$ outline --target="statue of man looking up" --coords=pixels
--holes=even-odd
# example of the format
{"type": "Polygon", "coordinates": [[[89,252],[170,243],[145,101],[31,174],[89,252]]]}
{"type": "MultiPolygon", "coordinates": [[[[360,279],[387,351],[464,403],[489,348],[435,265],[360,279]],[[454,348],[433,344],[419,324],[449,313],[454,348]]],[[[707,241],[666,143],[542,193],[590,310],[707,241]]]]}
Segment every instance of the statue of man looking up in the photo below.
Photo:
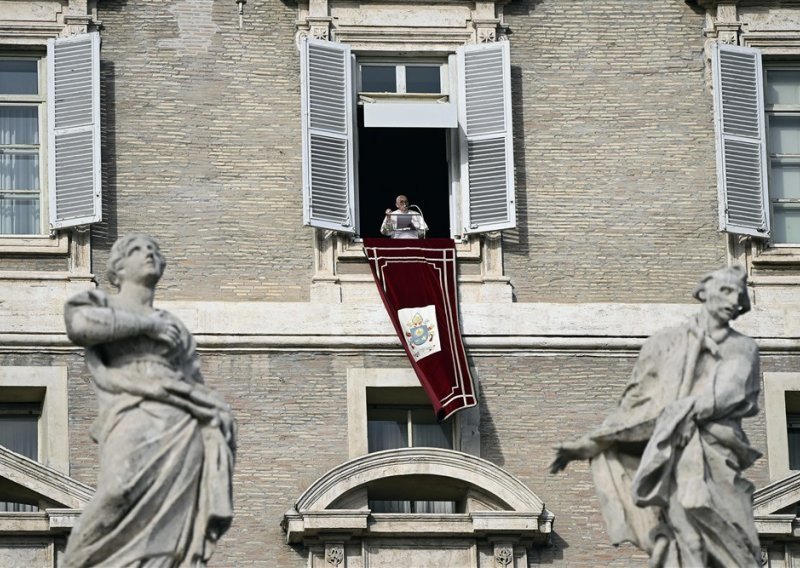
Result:
{"type": "Polygon", "coordinates": [[[650,554],[650,566],[719,567],[756,566],[760,548],[752,511],[753,485],[740,474],[761,455],[751,447],[741,425],[742,418],[756,415],[759,389],[759,358],[756,342],[729,327],[729,322],[750,309],[744,268],[735,266],[715,271],[702,279],[693,294],[703,304],[699,314],[680,326],[658,332],[644,343],[630,380],[618,404],[599,429],[559,447],[550,473],[562,471],[571,460],[589,459],[602,511],[613,544],[629,541],[650,554]]]}

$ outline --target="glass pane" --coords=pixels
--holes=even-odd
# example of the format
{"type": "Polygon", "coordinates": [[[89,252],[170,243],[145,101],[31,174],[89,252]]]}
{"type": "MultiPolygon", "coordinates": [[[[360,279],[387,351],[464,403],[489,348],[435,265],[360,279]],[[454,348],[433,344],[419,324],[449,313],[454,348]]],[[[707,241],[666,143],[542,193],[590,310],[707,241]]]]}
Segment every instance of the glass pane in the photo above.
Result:
{"type": "Polygon", "coordinates": [[[776,243],[789,244],[800,244],[800,208],[794,207],[789,207],[779,204],[773,204],[773,223],[772,227],[773,235],[773,240],[776,243]]]}
{"type": "Polygon", "coordinates": [[[405,66],[406,88],[406,93],[441,93],[440,74],[440,66],[405,66]]]}
{"type": "Polygon", "coordinates": [[[413,506],[413,512],[421,514],[455,514],[455,501],[414,501],[413,506]]]}
{"type": "Polygon", "coordinates": [[[452,436],[452,426],[449,422],[441,424],[437,423],[419,423],[416,410],[412,416],[412,439],[414,447],[432,447],[448,449],[453,449],[452,436]]]}
{"type": "Polygon", "coordinates": [[[397,92],[396,79],[396,68],[393,66],[369,65],[361,65],[361,90],[364,92],[371,92],[380,93],[384,92],[391,93],[397,92]]]}
{"type": "Polygon", "coordinates": [[[7,195],[0,195],[0,234],[16,234],[20,235],[29,234],[38,234],[40,230],[39,220],[40,216],[40,206],[38,197],[7,195]]]}
{"type": "Polygon", "coordinates": [[[0,145],[39,145],[38,109],[38,106],[0,106],[0,145]]]}
{"type": "Polygon", "coordinates": [[[0,59],[0,94],[30,94],[34,95],[38,94],[38,62],[35,60],[11,59],[0,59]]]}
{"type": "Polygon", "coordinates": [[[797,414],[787,413],[788,436],[789,464],[791,470],[800,470],[800,415],[797,414]]]}
{"type": "Polygon", "coordinates": [[[368,414],[368,453],[391,449],[409,447],[408,435],[407,414],[406,410],[376,409],[369,409],[368,414]]]}
{"type": "Polygon", "coordinates": [[[14,152],[2,153],[0,150],[0,191],[19,190],[31,190],[35,191],[39,189],[39,157],[38,153],[22,153],[14,152]]]}
{"type": "Polygon", "coordinates": [[[411,502],[406,500],[405,501],[401,500],[394,501],[388,500],[368,500],[368,508],[374,513],[411,513],[412,509],[411,502]]]}
{"type": "Polygon", "coordinates": [[[796,164],[783,164],[774,160],[771,164],[771,171],[769,192],[772,198],[777,199],[800,199],[800,165],[796,164]]]}
{"type": "Polygon", "coordinates": [[[9,449],[32,459],[38,459],[38,416],[22,416],[12,415],[10,416],[0,416],[0,445],[4,446],[9,449]]]}
{"type": "MultiPolygon", "coordinates": [[[[13,451],[35,460],[38,459],[38,416],[26,415],[12,415],[0,416],[0,444],[13,451]]],[[[38,512],[38,507],[24,503],[0,501],[0,512],[38,512]]]]}

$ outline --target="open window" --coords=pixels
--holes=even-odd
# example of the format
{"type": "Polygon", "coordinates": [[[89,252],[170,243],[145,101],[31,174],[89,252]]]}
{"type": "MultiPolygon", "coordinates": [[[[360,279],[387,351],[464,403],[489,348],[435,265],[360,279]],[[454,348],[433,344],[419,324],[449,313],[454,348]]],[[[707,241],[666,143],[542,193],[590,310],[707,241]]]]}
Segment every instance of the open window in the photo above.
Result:
{"type": "Polygon", "coordinates": [[[99,34],[89,33],[49,41],[46,52],[33,50],[0,52],[0,236],[25,237],[45,234],[52,230],[100,221],[99,34]]]}
{"type": "Polygon", "coordinates": [[[397,194],[407,194],[427,218],[431,237],[449,237],[515,227],[509,48],[507,42],[463,46],[446,58],[379,58],[351,53],[348,45],[305,38],[301,44],[303,111],[304,222],[309,225],[362,236],[377,236],[384,210],[392,205],[397,194]]]}

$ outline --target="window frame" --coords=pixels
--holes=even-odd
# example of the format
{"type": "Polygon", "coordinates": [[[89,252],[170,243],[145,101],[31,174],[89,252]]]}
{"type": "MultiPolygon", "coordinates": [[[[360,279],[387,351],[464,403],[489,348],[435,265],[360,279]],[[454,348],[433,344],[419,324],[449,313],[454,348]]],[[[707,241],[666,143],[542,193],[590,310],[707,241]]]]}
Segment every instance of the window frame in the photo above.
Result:
{"type": "Polygon", "coordinates": [[[775,481],[797,472],[790,469],[786,399],[786,392],[800,392],[800,373],[794,372],[763,372],[764,412],[766,425],[767,449],[770,481],[775,481]]]}
{"type": "MultiPolygon", "coordinates": [[[[381,411],[405,412],[405,417],[408,445],[403,447],[415,448],[413,447],[438,447],[434,446],[419,445],[414,443],[414,426],[420,424],[431,424],[431,422],[419,422],[414,420],[414,415],[415,411],[426,410],[430,411],[435,423],[435,418],[430,404],[402,403],[404,402],[392,403],[374,403],[369,401],[370,393],[368,390],[367,395],[367,428],[369,432],[370,415],[370,411],[378,410],[381,411]]],[[[450,447],[441,449],[459,450],[456,426],[456,420],[449,420],[450,447]]],[[[421,387],[418,385],[415,387],[408,387],[418,389],[424,395],[421,387]]],[[[398,448],[385,448],[388,449],[400,449],[398,448]]],[[[373,389],[376,387],[369,387],[368,388],[373,389]]]]}
{"type": "MultiPolygon", "coordinates": [[[[494,232],[516,227],[516,207],[511,105],[510,58],[508,41],[456,46],[455,52],[447,51],[448,105],[452,105],[452,117],[442,122],[440,117],[432,122],[431,127],[447,123],[451,176],[448,203],[451,214],[449,229],[452,237],[494,232]],[[496,118],[497,108],[482,117],[479,111],[487,100],[499,100],[501,119],[496,118]],[[469,182],[470,176],[477,180],[471,189],[469,182]],[[500,100],[494,96],[499,87],[500,100]]],[[[322,148],[316,150],[309,142],[315,128],[310,115],[334,108],[341,100],[345,109],[358,106],[355,102],[360,80],[357,54],[347,42],[340,43],[301,37],[301,104],[302,112],[304,225],[358,235],[358,181],[354,173],[354,149],[357,132],[355,116],[347,117],[348,127],[342,127],[349,149],[344,158],[322,148]],[[317,161],[340,176],[315,185],[314,174],[317,161]],[[325,79],[333,72],[344,79],[328,86],[325,79]],[[335,58],[323,55],[325,51],[342,53],[335,58]],[[329,63],[331,69],[322,73],[329,63]]],[[[361,63],[377,62],[380,58],[369,57],[361,63]]],[[[384,63],[391,64],[393,58],[387,58],[384,63]]]]}
{"type": "MultiPolygon", "coordinates": [[[[395,388],[417,388],[423,390],[412,368],[348,368],[347,373],[347,409],[348,431],[348,457],[353,458],[368,455],[368,389],[395,388]]],[[[458,411],[451,419],[453,423],[453,444],[455,451],[480,456],[480,434],[479,430],[480,412],[479,405],[458,411]]]]}
{"type": "Polygon", "coordinates": [[[357,69],[356,80],[356,90],[360,105],[364,104],[360,98],[364,96],[372,98],[388,99],[397,98],[405,100],[412,99],[424,100],[429,99],[439,99],[443,97],[448,97],[456,90],[451,83],[448,57],[416,57],[412,56],[406,57],[398,57],[394,56],[380,57],[369,53],[355,52],[357,69]],[[407,66],[439,67],[440,93],[407,93],[406,74],[405,70],[407,66]],[[396,92],[379,92],[363,91],[362,86],[362,69],[364,65],[372,66],[395,67],[396,92]]]}
{"type": "Polygon", "coordinates": [[[0,400],[10,403],[21,398],[29,399],[32,395],[41,401],[41,412],[38,423],[38,462],[66,474],[69,474],[69,432],[68,409],[68,375],[66,367],[29,366],[0,366],[0,400]]]}
{"type": "MultiPolygon", "coordinates": [[[[38,250],[44,243],[44,249],[53,249],[52,243],[49,247],[43,241],[51,241],[49,226],[48,131],[48,105],[47,72],[49,63],[45,46],[22,50],[11,50],[4,48],[0,48],[0,59],[37,60],[37,75],[38,95],[8,95],[0,93],[0,106],[35,106],[38,110],[38,124],[39,142],[38,146],[39,166],[39,188],[38,192],[39,204],[38,232],[25,234],[0,233],[0,251],[7,251],[7,244],[17,249],[9,252],[28,252],[24,249],[34,248],[38,250]]],[[[66,252],[66,247],[58,246],[59,252],[66,252]]]]}
{"type": "MultiPolygon", "coordinates": [[[[763,69],[764,115],[767,151],[768,199],[768,212],[772,229],[767,245],[772,248],[782,248],[795,249],[800,248],[800,242],[776,242],[775,237],[775,206],[778,201],[773,195],[772,187],[774,188],[772,169],[773,162],[781,162],[788,159],[787,163],[794,164],[800,167],[800,153],[785,157],[780,156],[771,151],[770,119],[774,116],[783,117],[800,117],[800,102],[796,105],[770,105],[767,101],[768,75],[770,71],[795,71],[800,75],[800,61],[795,63],[781,62],[777,60],[767,58],[763,63],[763,69]]],[[[800,209],[800,196],[799,198],[782,200],[784,204],[793,204],[795,209],[800,209]]],[[[800,133],[800,125],[797,129],[800,133]]]]}

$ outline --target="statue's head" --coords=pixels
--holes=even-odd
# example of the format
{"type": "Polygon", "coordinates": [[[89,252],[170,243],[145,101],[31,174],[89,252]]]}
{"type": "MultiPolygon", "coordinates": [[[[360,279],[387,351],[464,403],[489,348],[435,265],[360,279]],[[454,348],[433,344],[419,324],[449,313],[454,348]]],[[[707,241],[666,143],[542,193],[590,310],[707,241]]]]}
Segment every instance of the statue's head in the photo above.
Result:
{"type": "Polygon", "coordinates": [[[698,284],[693,293],[695,298],[704,303],[704,308],[715,318],[726,323],[749,311],[751,307],[746,285],[747,277],[746,269],[739,264],[714,271],[705,276],[698,284]]]}
{"type": "Polygon", "coordinates": [[[119,238],[112,247],[108,261],[107,278],[112,285],[119,288],[122,282],[128,279],[136,279],[145,284],[154,286],[163,274],[166,265],[166,261],[160,250],[157,241],[148,235],[140,234],[130,234],[119,238]]]}

